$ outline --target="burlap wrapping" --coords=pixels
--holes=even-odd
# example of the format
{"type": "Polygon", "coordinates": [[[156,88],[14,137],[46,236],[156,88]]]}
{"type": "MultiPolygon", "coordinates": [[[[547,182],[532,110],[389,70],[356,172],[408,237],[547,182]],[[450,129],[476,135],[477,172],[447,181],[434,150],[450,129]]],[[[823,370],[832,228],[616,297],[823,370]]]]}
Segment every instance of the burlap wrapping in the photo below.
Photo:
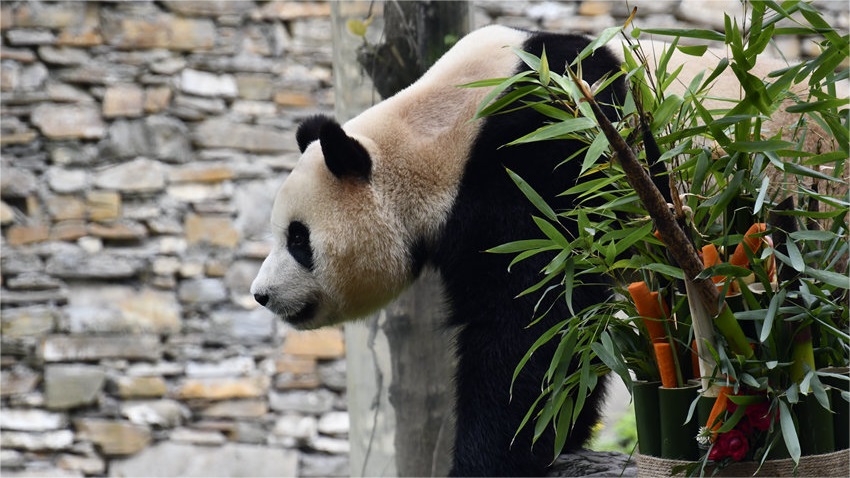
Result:
{"type": "MultiPolygon", "coordinates": [[[[756,476],[767,477],[850,477],[850,448],[826,454],[805,456],[801,457],[796,476],[794,472],[792,459],[769,460],[764,463],[756,476]]],[[[638,477],[657,477],[672,476],[672,468],[679,465],[684,465],[689,463],[685,461],[665,459],[651,456],[637,454],[638,477]]],[[[737,477],[754,476],[758,468],[758,464],[754,462],[739,462],[723,468],[716,476],[727,477],[737,477]]],[[[713,470],[707,467],[705,476],[713,476],[713,470]]]]}

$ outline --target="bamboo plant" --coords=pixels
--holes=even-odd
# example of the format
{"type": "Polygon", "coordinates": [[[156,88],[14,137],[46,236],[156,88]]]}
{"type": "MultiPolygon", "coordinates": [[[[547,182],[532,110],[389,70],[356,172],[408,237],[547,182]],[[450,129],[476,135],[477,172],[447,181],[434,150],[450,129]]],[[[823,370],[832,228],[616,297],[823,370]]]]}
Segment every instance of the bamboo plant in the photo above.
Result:
{"type": "Polygon", "coordinates": [[[554,71],[546,58],[515,51],[532,73],[468,85],[496,87],[477,113],[481,116],[531,107],[550,119],[538,130],[508,144],[559,139],[582,141],[587,147],[566,161],[578,161],[583,179],[563,192],[576,198],[575,209],[555,211],[520,176],[507,172],[538,210],[542,240],[520,241],[492,248],[491,253],[515,254],[514,263],[539,254],[555,254],[538,281],[523,293],[540,295],[536,315],[544,314],[552,300],[571,301],[589,272],[610,275],[620,292],[610,300],[580,311],[543,333],[526,358],[548,340],[559,344],[539,399],[529,411],[522,426],[533,426],[538,437],[547,426],[556,429],[555,457],[597,376],[613,370],[630,387],[634,379],[660,379],[656,349],[671,350],[674,379],[680,386],[687,376],[703,380],[703,389],[713,388],[720,404],[701,433],[702,458],[690,472],[704,471],[707,463],[721,466],[744,459],[762,461],[784,448],[795,463],[807,452],[799,418],[812,403],[826,410],[846,409],[850,393],[831,393],[824,380],[847,381],[847,376],[818,370],[832,366],[847,367],[850,355],[848,327],[848,150],[848,36],[839,34],[807,3],[792,1],[746,3],[748,16],[741,24],[727,16],[725,32],[698,30],[641,30],[630,24],[606,30],[563,71],[554,71]],[[782,35],[807,35],[819,46],[819,56],[772,71],[765,79],[753,74],[757,59],[782,35]],[[593,86],[581,81],[581,61],[606,43],[624,50],[623,70],[593,86]],[[683,95],[667,93],[680,71],[666,69],[674,49],[712,67],[689,83],[683,95]],[[600,114],[593,95],[619,77],[627,80],[630,92],[613,124],[600,114]],[[722,454],[720,435],[736,432],[756,409],[764,411],[747,449],[722,454]],[[741,99],[718,108],[710,85],[726,69],[740,81],[741,99]],[[648,317],[637,308],[628,284],[641,284],[658,293],[660,317],[648,317]],[[648,35],[664,37],[671,45],[650,64],[642,43],[648,35]],[[790,128],[769,132],[769,118],[778,113],[794,116],[790,128]],[[659,181],[667,181],[674,192],[671,208],[658,190],[659,181]],[[713,57],[707,42],[722,42],[726,55],[713,57]],[[661,324],[664,345],[655,348],[651,334],[661,324]],[[570,371],[571,357],[580,357],[580,368],[570,371]],[[663,173],[651,164],[656,158],[664,164],[663,173]]]}

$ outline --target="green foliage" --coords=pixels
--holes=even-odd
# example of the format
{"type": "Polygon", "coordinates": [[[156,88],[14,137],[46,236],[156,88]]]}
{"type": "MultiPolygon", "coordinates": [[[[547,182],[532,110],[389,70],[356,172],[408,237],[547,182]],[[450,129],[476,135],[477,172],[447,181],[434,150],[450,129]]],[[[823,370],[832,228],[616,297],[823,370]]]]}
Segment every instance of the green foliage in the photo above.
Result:
{"type": "MultiPolygon", "coordinates": [[[[753,222],[770,223],[767,234],[788,239],[747,254],[748,269],[725,263],[705,270],[705,277],[727,276],[721,296],[734,287],[741,292],[734,319],[755,331],[749,338],[757,353],[753,360],[734,354],[722,338],[712,351],[719,373],[769,397],[780,418],[776,433],[796,461],[801,455],[793,408],[800,395],[812,393],[823,406],[831,407],[818,373],[807,366],[798,371],[802,380],[792,378],[794,357],[803,331],[810,329],[816,366],[848,365],[848,213],[850,209],[847,168],[850,110],[840,82],[847,80],[848,36],[839,34],[808,4],[791,0],[747,3],[749,14],[744,26],[727,16],[725,32],[688,29],[635,29],[627,36],[621,28],[608,29],[568,67],[581,78],[581,60],[622,34],[625,61],[622,70],[590,88],[597,92],[619,77],[626,79],[631,90],[615,125],[646,163],[646,150],[635,131],[643,119],[649,124],[682,202],[674,205],[698,249],[710,244],[729,256],[753,222]],[[781,36],[804,34],[819,38],[820,56],[795,65],[783,66],[762,79],[757,63],[766,48],[781,36]],[[682,68],[668,68],[676,50],[712,67],[683,84],[682,68]],[[711,85],[723,74],[734,74],[743,94],[741,99],[714,98],[711,85]],[[671,45],[651,63],[638,40],[642,32],[667,37],[671,45]],[[725,42],[726,54],[719,56],[705,45],[678,46],[679,38],[725,42]],[[779,129],[769,119],[778,113],[793,115],[794,121],[779,129]],[[797,207],[779,207],[790,196],[797,207]],[[793,27],[779,26],[782,19],[788,19],[793,27]]],[[[531,70],[506,79],[489,80],[465,86],[494,88],[476,112],[476,118],[531,107],[551,120],[535,131],[505,145],[567,138],[587,145],[565,161],[580,161],[583,181],[563,192],[576,198],[575,209],[557,211],[514,171],[507,172],[542,216],[534,218],[541,235],[493,248],[489,252],[515,255],[511,265],[542,253],[551,258],[538,281],[521,294],[540,294],[532,323],[549,312],[554,301],[565,301],[573,314],[546,331],[517,367],[515,378],[533,352],[546,342],[555,340],[558,345],[538,400],[528,411],[522,426],[534,426],[535,439],[549,426],[556,430],[556,457],[598,376],[613,370],[629,385],[632,379],[657,379],[651,347],[633,304],[621,288],[618,298],[576,311],[571,299],[593,274],[609,275],[620,285],[642,279],[669,298],[684,272],[668,260],[664,246],[652,235],[653,222],[627,181],[569,73],[551,70],[546,57],[515,51],[531,70]],[[573,358],[580,357],[579,368],[571,370],[573,358]],[[567,222],[578,226],[571,235],[567,222]]],[[[685,321],[670,331],[675,342],[688,348],[694,333],[685,321]]],[[[681,301],[673,309],[688,310],[681,301]]]]}
{"type": "Polygon", "coordinates": [[[612,426],[612,431],[607,433],[604,428],[600,430],[592,440],[590,448],[599,451],[616,451],[621,453],[630,454],[633,452],[637,443],[637,433],[633,406],[630,406],[627,412],[622,415],[612,426]]]}

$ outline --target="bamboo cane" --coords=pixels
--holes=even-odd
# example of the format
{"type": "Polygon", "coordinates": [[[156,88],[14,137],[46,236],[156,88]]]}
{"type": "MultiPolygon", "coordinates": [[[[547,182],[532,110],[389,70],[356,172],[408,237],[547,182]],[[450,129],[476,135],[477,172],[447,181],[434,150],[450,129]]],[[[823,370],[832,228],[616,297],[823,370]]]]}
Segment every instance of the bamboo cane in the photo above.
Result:
{"type": "MultiPolygon", "coordinates": [[[[599,125],[612,147],[625,173],[628,181],[655,222],[656,227],[673,258],[683,270],[686,284],[690,303],[698,302],[705,313],[704,323],[694,329],[702,334],[697,336],[698,345],[713,336],[711,325],[711,319],[727,340],[732,351],[747,358],[752,357],[754,353],[743,331],[719,294],[714,282],[709,278],[697,278],[703,269],[703,264],[683,229],[679,225],[665,200],[647,172],[640,164],[630,148],[602,111],[585,82],[578,78],[570,68],[569,74],[586,101],[590,106],[599,125]]],[[[695,315],[694,324],[700,321],[695,315]]],[[[701,361],[704,354],[700,351],[701,361]]]]}

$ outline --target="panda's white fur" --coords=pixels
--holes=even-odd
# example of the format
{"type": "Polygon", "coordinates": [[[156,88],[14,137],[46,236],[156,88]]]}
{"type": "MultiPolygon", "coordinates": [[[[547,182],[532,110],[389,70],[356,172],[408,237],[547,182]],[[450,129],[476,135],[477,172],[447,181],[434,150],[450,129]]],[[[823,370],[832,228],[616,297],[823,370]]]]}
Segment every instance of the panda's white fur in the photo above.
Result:
{"type": "MultiPolygon", "coordinates": [[[[560,169],[554,178],[553,165],[561,161],[550,144],[506,151],[498,147],[519,136],[517,130],[537,127],[533,124],[500,123],[471,119],[490,88],[458,88],[458,84],[514,75],[521,64],[509,47],[542,46],[554,57],[553,43],[565,42],[558,55],[569,60],[588,40],[576,36],[539,34],[490,25],[464,37],[416,83],[342,125],[343,138],[368,152],[369,170],[350,176],[333,169],[322,139],[302,146],[303,155],[276,195],[271,221],[275,242],[250,289],[260,303],[298,328],[316,328],[362,317],[393,299],[416,278],[418,252],[428,256],[446,280],[450,324],[463,326],[458,333],[458,387],[456,409],[458,425],[452,474],[491,474],[530,475],[543,473],[553,437],[545,432],[532,452],[528,434],[512,437],[521,419],[539,393],[540,378],[548,366],[548,352],[541,348],[526,364],[524,372],[512,383],[511,372],[541,331],[526,328],[534,304],[511,299],[531,282],[542,265],[527,261],[516,267],[508,280],[504,262],[481,251],[510,240],[529,239],[535,232],[531,208],[507,178],[499,161],[514,161],[554,195],[578,175],[560,169]],[[292,223],[303,223],[309,230],[310,263],[297,260],[287,247],[292,223]],[[512,387],[513,399],[508,401],[507,388],[512,387]]],[[[572,432],[567,445],[580,446],[598,416],[599,393],[592,394],[572,432]]],[[[680,94],[705,64],[676,52],[670,66],[685,65],[671,91],[680,94]]],[[[597,79],[617,67],[617,57],[602,49],[586,61],[585,75],[592,71],[597,79]]],[[[712,91],[718,97],[739,98],[738,83],[729,70],[718,79],[712,91]]],[[[590,288],[583,300],[601,301],[605,290],[590,288]]],[[[661,53],[657,43],[648,49],[651,59],[661,53]]],[[[569,198],[559,198],[560,207],[570,207],[569,198]]],[[[782,65],[766,65],[764,74],[782,65]]],[[[567,310],[556,310],[548,315],[567,314],[567,310]]]]}
{"type": "Polygon", "coordinates": [[[396,95],[374,106],[343,125],[344,130],[369,152],[373,166],[370,182],[341,181],[327,170],[319,143],[310,144],[277,194],[272,212],[272,227],[275,243],[252,285],[252,294],[262,293],[269,296],[268,308],[284,319],[297,313],[311,300],[319,303],[314,318],[296,325],[303,328],[317,328],[363,316],[387,303],[413,281],[409,246],[415,241],[434,241],[452,205],[463,169],[480,122],[470,120],[489,89],[457,87],[477,80],[502,76],[516,68],[516,56],[507,46],[520,46],[527,36],[523,31],[491,25],[463,38],[418,81],[396,95]],[[313,272],[305,271],[287,252],[284,237],[287,225],[295,219],[310,225],[315,264],[313,272]]]}

